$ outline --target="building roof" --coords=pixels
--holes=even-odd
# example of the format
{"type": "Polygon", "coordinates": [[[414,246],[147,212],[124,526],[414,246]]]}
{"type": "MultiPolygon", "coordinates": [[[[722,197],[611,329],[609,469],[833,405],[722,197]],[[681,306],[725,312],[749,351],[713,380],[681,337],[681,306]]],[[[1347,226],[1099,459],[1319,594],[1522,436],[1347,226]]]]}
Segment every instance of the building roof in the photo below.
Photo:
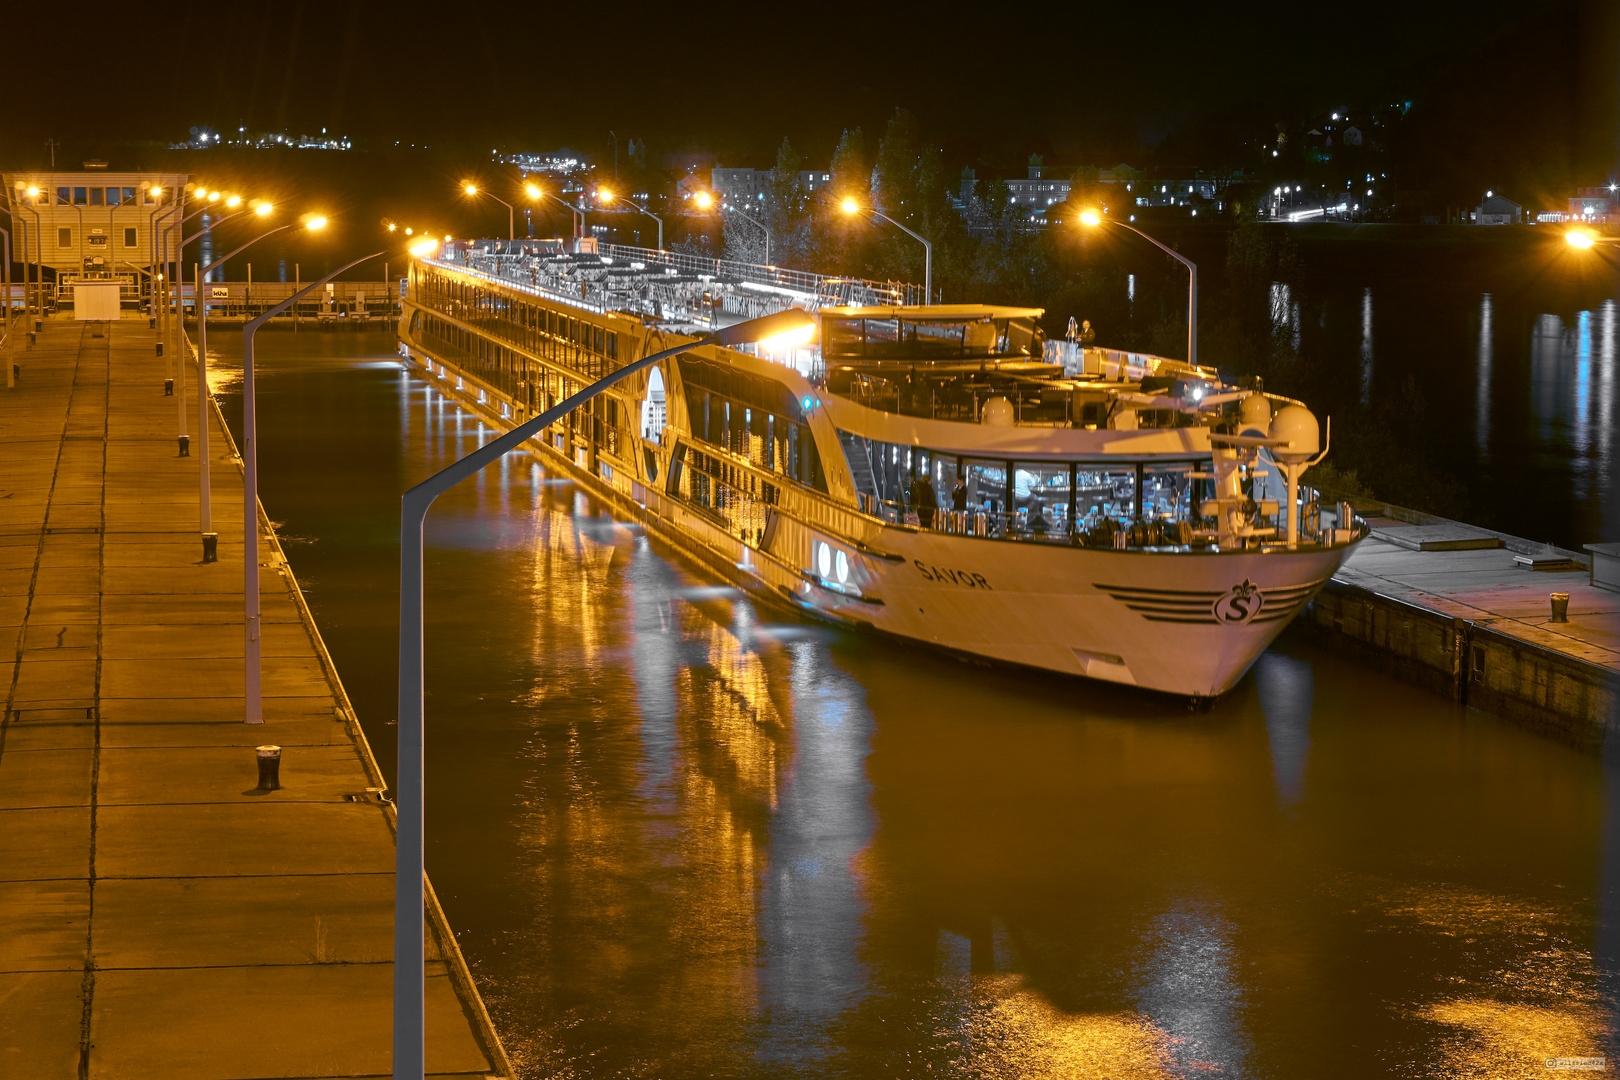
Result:
{"type": "Polygon", "coordinates": [[[1522,211],[1522,206],[1500,195],[1492,195],[1484,200],[1478,207],[1478,212],[1485,214],[1512,214],[1522,211]]]}

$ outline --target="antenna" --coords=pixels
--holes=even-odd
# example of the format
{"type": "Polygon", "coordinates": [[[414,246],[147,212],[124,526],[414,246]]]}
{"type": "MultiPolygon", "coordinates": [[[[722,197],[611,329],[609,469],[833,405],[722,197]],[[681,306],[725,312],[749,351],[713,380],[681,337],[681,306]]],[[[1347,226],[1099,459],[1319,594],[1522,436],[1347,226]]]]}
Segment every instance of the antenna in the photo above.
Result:
{"type": "Polygon", "coordinates": [[[54,138],[47,139],[47,146],[49,147],[51,156],[51,168],[54,172],[54,164],[55,150],[58,144],[54,138]]]}

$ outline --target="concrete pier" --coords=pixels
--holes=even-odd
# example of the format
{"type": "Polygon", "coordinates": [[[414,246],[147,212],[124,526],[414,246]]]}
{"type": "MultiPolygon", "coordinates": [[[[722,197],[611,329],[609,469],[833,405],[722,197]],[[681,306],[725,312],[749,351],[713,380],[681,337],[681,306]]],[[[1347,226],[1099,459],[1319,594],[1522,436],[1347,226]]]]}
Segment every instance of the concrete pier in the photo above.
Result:
{"type": "Polygon", "coordinates": [[[1600,750],[1620,726],[1620,592],[1593,585],[1582,555],[1381,503],[1356,507],[1373,529],[1292,628],[1397,677],[1544,732],[1588,750],[1600,750]],[[1568,594],[1567,621],[1554,622],[1550,595],[1568,594]]]}
{"type": "MultiPolygon", "coordinates": [[[[393,833],[380,775],[278,544],[266,526],[260,530],[266,724],[248,727],[243,719],[242,479],[230,438],[214,413],[211,439],[213,527],[219,534],[218,562],[203,563],[198,521],[198,459],[177,456],[177,401],[163,394],[164,366],[144,317],[105,325],[49,319],[36,346],[4,357],[23,366],[19,386],[0,395],[0,633],[5,709],[0,723],[0,1076],[47,1080],[158,1078],[377,1077],[391,1072],[393,833]],[[256,746],[281,747],[280,790],[260,791],[256,746]]],[[[436,902],[429,904],[428,1070],[436,1076],[509,1076],[510,1068],[436,902]]],[[[187,378],[188,426],[195,428],[195,378],[187,378]]]]}

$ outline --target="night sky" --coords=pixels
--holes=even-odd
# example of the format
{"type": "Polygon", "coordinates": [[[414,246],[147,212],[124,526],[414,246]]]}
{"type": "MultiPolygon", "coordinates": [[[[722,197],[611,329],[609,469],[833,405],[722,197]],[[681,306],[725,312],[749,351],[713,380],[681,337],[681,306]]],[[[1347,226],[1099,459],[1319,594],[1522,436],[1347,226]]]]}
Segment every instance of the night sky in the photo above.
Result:
{"type": "Polygon", "coordinates": [[[846,5],[340,5],[291,1],[246,8],[182,5],[178,38],[171,17],[108,4],[104,43],[80,64],[63,63],[62,8],[20,4],[6,19],[10,92],[41,83],[40,108],[9,114],[0,153],[11,168],[42,165],[49,137],[85,155],[135,141],[178,142],[193,125],[349,135],[363,145],[428,144],[452,152],[568,147],[612,157],[611,132],[646,140],[651,163],[679,153],[710,152],[730,164],[767,165],[784,134],[809,161],[824,162],[843,127],[863,126],[872,144],[896,105],[910,109],[953,163],[1017,166],[1034,150],[1066,163],[1141,161],[1157,148],[1196,160],[1216,153],[1205,145],[1333,109],[1411,100],[1432,111],[1437,137],[1489,141],[1504,154],[1561,154],[1573,172],[1613,170],[1620,77],[1616,5],[1576,0],[1536,3],[1203,4],[846,5]],[[175,55],[179,41],[194,59],[169,62],[160,95],[148,96],[154,58],[175,55]]]}

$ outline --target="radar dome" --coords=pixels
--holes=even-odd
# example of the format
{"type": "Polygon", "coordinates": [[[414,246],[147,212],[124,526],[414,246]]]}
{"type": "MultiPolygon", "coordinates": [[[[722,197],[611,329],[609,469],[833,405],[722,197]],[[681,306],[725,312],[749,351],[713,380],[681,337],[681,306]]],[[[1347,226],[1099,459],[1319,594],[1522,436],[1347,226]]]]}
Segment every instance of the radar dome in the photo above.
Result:
{"type": "Polygon", "coordinates": [[[1289,445],[1270,448],[1273,458],[1286,463],[1302,462],[1317,455],[1320,449],[1320,431],[1317,419],[1308,409],[1297,405],[1286,405],[1277,412],[1270,425],[1270,437],[1275,440],[1286,441],[1289,445]]]}
{"type": "Polygon", "coordinates": [[[1266,432],[1271,418],[1271,406],[1269,400],[1259,393],[1251,393],[1240,401],[1240,416],[1242,429],[1254,428],[1266,432]]]}
{"type": "Polygon", "coordinates": [[[1007,398],[1000,396],[989,398],[985,403],[982,414],[982,423],[991,426],[1012,426],[1014,422],[1014,408],[1007,398]]]}

